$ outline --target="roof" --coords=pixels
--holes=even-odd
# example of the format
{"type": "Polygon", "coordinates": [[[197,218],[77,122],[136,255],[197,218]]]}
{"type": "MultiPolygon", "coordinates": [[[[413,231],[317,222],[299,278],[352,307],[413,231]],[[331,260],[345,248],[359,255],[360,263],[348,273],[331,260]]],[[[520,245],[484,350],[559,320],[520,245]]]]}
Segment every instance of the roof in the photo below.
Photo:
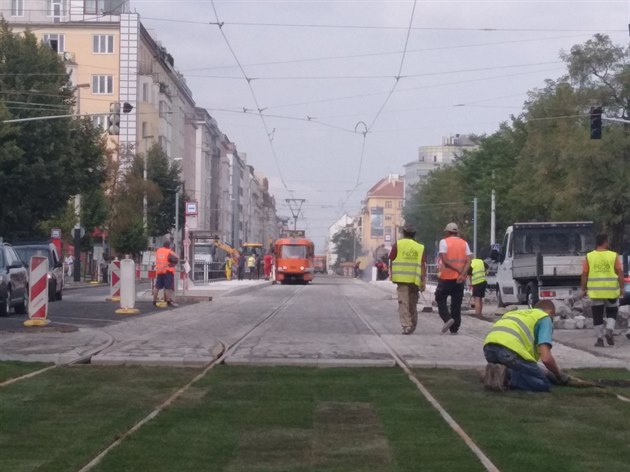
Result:
{"type": "Polygon", "coordinates": [[[382,179],[371,188],[367,193],[367,197],[380,197],[403,198],[404,192],[404,179],[396,175],[391,175],[382,179]]]}

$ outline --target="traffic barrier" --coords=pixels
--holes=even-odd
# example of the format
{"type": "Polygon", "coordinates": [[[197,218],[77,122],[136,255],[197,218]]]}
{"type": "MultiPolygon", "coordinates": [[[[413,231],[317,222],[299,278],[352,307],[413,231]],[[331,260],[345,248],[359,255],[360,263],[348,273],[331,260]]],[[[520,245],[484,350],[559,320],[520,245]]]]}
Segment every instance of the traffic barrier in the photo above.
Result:
{"type": "Polygon", "coordinates": [[[120,292],[121,284],[120,280],[121,270],[121,261],[115,259],[110,265],[110,296],[112,301],[120,301],[120,292]]]}
{"type": "Polygon", "coordinates": [[[134,260],[126,258],[119,262],[120,270],[120,301],[121,307],[114,311],[118,314],[129,315],[138,314],[139,310],[135,308],[136,292],[136,272],[134,260]]]}
{"type": "Polygon", "coordinates": [[[48,310],[48,258],[41,256],[32,256],[30,262],[30,268],[29,277],[30,281],[29,288],[29,305],[28,310],[29,320],[24,322],[24,326],[45,326],[50,322],[47,318],[48,310]]]}

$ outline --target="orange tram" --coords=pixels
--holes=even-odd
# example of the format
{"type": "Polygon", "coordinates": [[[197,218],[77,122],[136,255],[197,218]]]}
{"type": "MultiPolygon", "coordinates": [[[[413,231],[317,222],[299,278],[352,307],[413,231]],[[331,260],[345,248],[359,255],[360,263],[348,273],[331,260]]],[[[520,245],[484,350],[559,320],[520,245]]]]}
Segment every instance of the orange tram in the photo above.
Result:
{"type": "Polygon", "coordinates": [[[274,248],[276,281],[283,284],[291,282],[306,284],[313,280],[314,274],[314,266],[313,262],[314,252],[314,244],[310,239],[302,238],[283,238],[275,241],[274,248]]]}

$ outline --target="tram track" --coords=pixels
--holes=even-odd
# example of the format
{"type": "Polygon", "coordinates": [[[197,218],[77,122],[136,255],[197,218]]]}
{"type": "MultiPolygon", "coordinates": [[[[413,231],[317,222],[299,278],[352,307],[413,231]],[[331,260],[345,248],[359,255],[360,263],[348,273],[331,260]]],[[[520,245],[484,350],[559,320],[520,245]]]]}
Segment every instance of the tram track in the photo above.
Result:
{"type": "Polygon", "coordinates": [[[384,347],[392,357],[397,367],[401,369],[429,403],[434,407],[449,426],[464,442],[477,458],[488,472],[501,472],[490,459],[473,440],[414,374],[411,367],[400,353],[378,333],[372,325],[361,312],[361,310],[345,295],[344,299],[350,309],[364,324],[369,329],[372,334],[378,338],[384,347]]]}

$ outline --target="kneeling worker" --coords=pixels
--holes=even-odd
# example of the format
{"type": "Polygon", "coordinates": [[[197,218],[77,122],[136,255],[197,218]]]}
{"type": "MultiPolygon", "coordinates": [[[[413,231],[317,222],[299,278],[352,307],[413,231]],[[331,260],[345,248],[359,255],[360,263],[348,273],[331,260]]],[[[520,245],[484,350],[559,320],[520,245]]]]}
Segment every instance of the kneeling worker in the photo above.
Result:
{"type": "Polygon", "coordinates": [[[488,362],[484,378],[484,386],[490,390],[499,391],[514,389],[541,392],[549,391],[551,382],[561,385],[567,385],[571,377],[560,370],[551,352],[553,324],[552,318],[555,314],[555,305],[549,300],[541,300],[531,309],[510,311],[503,315],[492,327],[484,341],[484,355],[488,362]],[[541,361],[550,372],[544,371],[536,362],[541,361]]]}

